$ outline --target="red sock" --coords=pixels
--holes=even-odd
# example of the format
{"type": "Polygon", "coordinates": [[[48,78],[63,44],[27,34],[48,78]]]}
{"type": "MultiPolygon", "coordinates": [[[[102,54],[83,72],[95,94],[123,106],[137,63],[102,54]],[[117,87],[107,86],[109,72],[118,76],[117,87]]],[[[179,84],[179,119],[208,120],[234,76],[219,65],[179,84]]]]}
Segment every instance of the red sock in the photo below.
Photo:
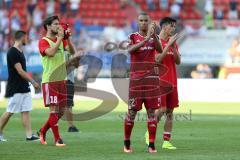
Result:
{"type": "Polygon", "coordinates": [[[50,113],[49,123],[50,127],[52,130],[54,136],[55,142],[59,140],[60,138],[58,127],[58,122],[59,118],[58,117],[58,113],[50,113]]]}
{"type": "Polygon", "coordinates": [[[163,140],[166,141],[170,141],[171,137],[171,132],[164,132],[163,135],[163,140]]]}
{"type": "Polygon", "coordinates": [[[125,140],[130,140],[131,135],[133,126],[134,126],[134,121],[132,121],[127,118],[126,117],[124,124],[124,132],[125,140]]]}
{"type": "Polygon", "coordinates": [[[48,130],[50,127],[49,123],[50,115],[49,118],[41,129],[41,133],[45,134],[48,130]]]}
{"type": "Polygon", "coordinates": [[[157,120],[155,119],[148,119],[147,125],[149,134],[149,141],[150,143],[154,143],[156,138],[157,124],[157,120]]]}
{"type": "Polygon", "coordinates": [[[44,134],[47,132],[50,127],[50,124],[49,124],[51,116],[51,114],[50,112],[48,120],[46,122],[42,128],[41,127],[41,132],[44,134]]]}

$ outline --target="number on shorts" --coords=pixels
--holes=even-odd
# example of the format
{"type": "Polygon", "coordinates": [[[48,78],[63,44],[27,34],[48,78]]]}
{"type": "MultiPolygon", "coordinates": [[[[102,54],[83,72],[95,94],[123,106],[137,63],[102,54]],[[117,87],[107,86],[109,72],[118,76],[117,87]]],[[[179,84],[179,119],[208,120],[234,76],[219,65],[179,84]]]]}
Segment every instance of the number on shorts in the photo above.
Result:
{"type": "Polygon", "coordinates": [[[57,96],[50,96],[50,103],[57,103],[57,96]]]}

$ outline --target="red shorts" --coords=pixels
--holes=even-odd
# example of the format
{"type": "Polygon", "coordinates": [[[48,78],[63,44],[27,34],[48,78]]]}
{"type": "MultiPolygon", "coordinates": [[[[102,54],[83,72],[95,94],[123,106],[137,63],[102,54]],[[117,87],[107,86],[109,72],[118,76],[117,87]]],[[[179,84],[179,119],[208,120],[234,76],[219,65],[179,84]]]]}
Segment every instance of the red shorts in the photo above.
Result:
{"type": "Polygon", "coordinates": [[[142,104],[144,103],[146,109],[156,109],[160,108],[161,104],[160,88],[159,83],[159,77],[157,76],[152,76],[139,80],[130,80],[129,91],[129,98],[128,109],[131,110],[136,110],[138,111],[142,109],[142,104]]]}
{"type": "Polygon", "coordinates": [[[42,84],[42,88],[44,101],[44,105],[47,107],[52,106],[66,107],[67,103],[67,94],[66,81],[56,81],[58,82],[54,82],[44,83],[42,84]]]}
{"type": "Polygon", "coordinates": [[[178,93],[177,87],[173,87],[173,88],[172,92],[169,93],[161,96],[161,107],[172,108],[172,109],[177,107],[179,106],[178,93]]]}
{"type": "Polygon", "coordinates": [[[138,111],[142,109],[142,105],[144,102],[144,105],[146,109],[146,110],[151,109],[159,109],[161,105],[161,99],[160,97],[156,98],[157,97],[153,98],[129,98],[128,109],[130,110],[134,110],[138,111]]]}

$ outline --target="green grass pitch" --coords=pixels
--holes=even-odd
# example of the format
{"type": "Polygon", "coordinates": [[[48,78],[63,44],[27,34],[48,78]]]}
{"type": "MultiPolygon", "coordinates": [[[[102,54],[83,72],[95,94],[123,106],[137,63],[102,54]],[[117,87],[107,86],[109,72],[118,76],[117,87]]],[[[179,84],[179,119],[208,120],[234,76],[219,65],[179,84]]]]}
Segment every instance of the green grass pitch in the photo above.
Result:
{"type": "MultiPolygon", "coordinates": [[[[115,110],[110,113],[95,119],[88,121],[80,121],[75,122],[76,126],[80,129],[81,133],[67,133],[67,123],[64,121],[60,121],[60,131],[63,139],[67,146],[63,148],[58,148],[53,145],[53,139],[52,134],[49,130],[47,137],[48,145],[43,146],[38,142],[25,142],[25,134],[21,123],[19,114],[14,115],[5,129],[4,134],[9,142],[0,142],[0,160],[90,160],[178,160],[238,160],[240,156],[240,104],[236,103],[195,103],[189,102],[181,103],[180,107],[175,110],[173,139],[172,140],[173,144],[177,146],[178,150],[165,150],[161,149],[162,137],[161,135],[163,126],[161,121],[158,127],[156,146],[159,152],[155,154],[150,154],[146,152],[146,146],[144,143],[144,134],[146,130],[146,125],[144,111],[138,116],[135,125],[132,136],[132,144],[134,149],[134,153],[130,154],[123,153],[123,116],[127,109],[127,105],[121,102],[115,110]]],[[[48,110],[44,108],[42,100],[33,100],[34,109],[31,113],[32,127],[35,133],[40,128],[47,118],[48,114],[48,110]]],[[[89,101],[77,101],[74,110],[75,113],[80,113],[92,109],[98,105],[101,101],[95,100],[89,101]]],[[[3,113],[7,104],[7,100],[0,100],[0,113],[3,113]]]]}

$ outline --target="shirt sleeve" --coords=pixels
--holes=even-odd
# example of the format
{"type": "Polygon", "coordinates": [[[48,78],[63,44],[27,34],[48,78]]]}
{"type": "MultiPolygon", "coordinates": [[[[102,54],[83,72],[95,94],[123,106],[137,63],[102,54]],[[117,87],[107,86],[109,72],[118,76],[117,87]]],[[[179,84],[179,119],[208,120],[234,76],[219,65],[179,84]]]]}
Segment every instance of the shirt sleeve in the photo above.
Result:
{"type": "Polygon", "coordinates": [[[40,53],[42,56],[46,56],[45,50],[51,47],[50,46],[50,45],[46,40],[42,39],[39,41],[39,49],[40,53]]]}
{"type": "Polygon", "coordinates": [[[19,54],[15,51],[12,51],[8,56],[10,57],[8,57],[10,62],[13,67],[16,65],[14,64],[21,63],[21,58],[19,54]]]}
{"type": "Polygon", "coordinates": [[[130,34],[128,37],[129,41],[129,45],[133,45],[134,43],[134,34],[130,34]]]}

